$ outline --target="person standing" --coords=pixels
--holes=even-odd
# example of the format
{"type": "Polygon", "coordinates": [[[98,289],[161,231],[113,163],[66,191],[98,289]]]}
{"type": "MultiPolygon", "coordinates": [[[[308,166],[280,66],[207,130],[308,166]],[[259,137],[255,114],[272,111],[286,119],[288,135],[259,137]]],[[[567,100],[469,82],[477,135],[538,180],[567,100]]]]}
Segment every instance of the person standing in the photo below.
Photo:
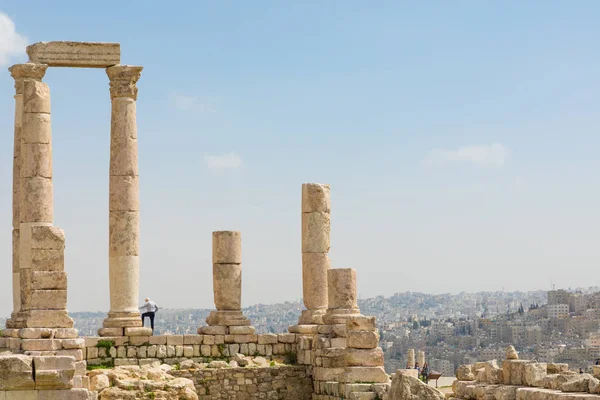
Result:
{"type": "Polygon", "coordinates": [[[151,300],[149,299],[151,298],[146,298],[143,306],[139,307],[140,310],[145,311],[141,315],[142,322],[142,326],[144,326],[144,322],[146,316],[150,319],[151,328],[153,333],[154,333],[154,320],[155,314],[158,310],[159,309],[155,302],[151,300]]]}
{"type": "Polygon", "coordinates": [[[427,362],[425,362],[422,369],[422,373],[423,381],[426,383],[428,383],[429,367],[427,362]]]}

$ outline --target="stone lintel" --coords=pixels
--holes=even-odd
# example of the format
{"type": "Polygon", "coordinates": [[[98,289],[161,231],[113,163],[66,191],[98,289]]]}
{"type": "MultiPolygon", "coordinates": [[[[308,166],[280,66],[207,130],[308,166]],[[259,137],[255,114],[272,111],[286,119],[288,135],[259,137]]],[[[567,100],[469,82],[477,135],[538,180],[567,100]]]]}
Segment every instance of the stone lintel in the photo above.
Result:
{"type": "Polygon", "coordinates": [[[29,57],[29,62],[39,64],[45,64],[56,67],[78,67],[105,68],[120,64],[120,43],[83,42],[63,41],[54,41],[52,42],[38,42],[27,47],[26,51],[29,57]]]}

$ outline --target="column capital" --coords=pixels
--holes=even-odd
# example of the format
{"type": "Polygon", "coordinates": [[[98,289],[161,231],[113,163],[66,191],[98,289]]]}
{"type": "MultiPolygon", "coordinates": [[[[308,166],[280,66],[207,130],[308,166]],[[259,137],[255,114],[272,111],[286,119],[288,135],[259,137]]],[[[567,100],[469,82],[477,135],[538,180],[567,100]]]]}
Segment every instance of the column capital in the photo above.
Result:
{"type": "Polygon", "coordinates": [[[16,64],[12,66],[8,69],[12,76],[15,80],[15,89],[17,94],[23,94],[23,80],[32,79],[37,81],[41,81],[45,74],[48,67],[49,66],[45,64],[26,63],[22,64],[16,64]]]}
{"type": "Polygon", "coordinates": [[[140,77],[143,67],[139,66],[117,65],[105,69],[110,81],[110,93],[111,99],[119,97],[127,97],[136,100],[138,89],[136,84],[140,77]]]}

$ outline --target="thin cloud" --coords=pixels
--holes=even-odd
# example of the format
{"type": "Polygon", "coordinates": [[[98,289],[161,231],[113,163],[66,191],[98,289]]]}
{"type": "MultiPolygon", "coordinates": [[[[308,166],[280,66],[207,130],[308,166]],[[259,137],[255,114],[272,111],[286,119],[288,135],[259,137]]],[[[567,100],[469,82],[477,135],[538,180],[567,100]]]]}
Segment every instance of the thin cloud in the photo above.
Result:
{"type": "Polygon", "coordinates": [[[201,98],[197,96],[193,96],[177,93],[171,93],[170,100],[174,107],[179,110],[184,111],[192,111],[206,113],[211,113],[217,111],[216,103],[216,99],[207,97],[201,98]]]}
{"type": "Polygon", "coordinates": [[[8,65],[11,59],[17,57],[25,55],[25,50],[28,43],[27,38],[16,32],[16,28],[14,22],[4,13],[0,12],[0,66],[8,65]]]}
{"type": "Polygon", "coordinates": [[[498,168],[503,167],[508,157],[508,150],[502,144],[494,143],[490,145],[472,145],[459,148],[455,150],[439,149],[435,149],[431,150],[422,162],[425,165],[437,165],[455,162],[469,163],[481,166],[492,167],[498,168]]]}
{"type": "Polygon", "coordinates": [[[204,160],[209,169],[229,169],[236,168],[240,167],[242,163],[242,158],[234,152],[222,155],[208,155],[204,156],[204,160]]]}

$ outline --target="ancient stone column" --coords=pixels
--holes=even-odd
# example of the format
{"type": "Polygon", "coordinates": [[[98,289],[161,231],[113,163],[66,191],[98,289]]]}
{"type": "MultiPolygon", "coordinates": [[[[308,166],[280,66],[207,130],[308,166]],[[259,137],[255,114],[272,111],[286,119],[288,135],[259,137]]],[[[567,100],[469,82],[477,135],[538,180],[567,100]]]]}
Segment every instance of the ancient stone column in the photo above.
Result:
{"type": "Polygon", "coordinates": [[[345,324],[349,316],[360,314],[357,302],[356,270],[349,268],[347,269],[332,269],[328,270],[328,308],[323,319],[324,323],[329,325],[340,324],[345,324]]]}
{"type": "Polygon", "coordinates": [[[411,369],[415,367],[415,351],[414,349],[410,349],[408,350],[407,361],[407,368],[411,369]]]}
{"type": "Polygon", "coordinates": [[[19,254],[20,242],[21,204],[20,191],[21,193],[21,155],[23,108],[23,99],[24,81],[28,79],[36,81],[41,81],[47,69],[47,65],[27,63],[13,65],[9,70],[15,82],[15,108],[14,131],[13,171],[12,222],[13,229],[12,234],[12,272],[13,304],[13,311],[10,319],[6,321],[7,328],[23,328],[23,316],[21,311],[20,270],[20,258],[19,254]]]}
{"type": "Polygon", "coordinates": [[[425,360],[425,355],[424,351],[418,351],[417,354],[417,362],[420,368],[421,368],[424,366],[425,360]]]}
{"type": "Polygon", "coordinates": [[[139,295],[139,200],[138,177],[138,149],[136,116],[137,82],[141,75],[142,67],[138,66],[116,65],[105,69],[110,80],[110,94],[112,106],[111,117],[110,161],[109,202],[109,266],[110,310],[103,324],[104,329],[99,330],[100,336],[124,335],[124,328],[142,326],[138,307],[139,295]]]}
{"type": "Polygon", "coordinates": [[[302,268],[303,298],[304,304],[307,309],[303,311],[299,320],[299,325],[322,324],[324,315],[328,304],[328,295],[327,272],[329,268],[328,252],[330,248],[330,189],[329,185],[313,183],[302,184],[302,268]]]}
{"type": "Polygon", "coordinates": [[[241,307],[242,281],[242,268],[241,233],[237,231],[214,231],[212,235],[213,267],[213,282],[214,300],[216,311],[211,312],[205,321],[210,325],[206,327],[200,327],[197,333],[206,334],[254,334],[255,328],[250,325],[249,319],[242,314],[241,307]]]}

